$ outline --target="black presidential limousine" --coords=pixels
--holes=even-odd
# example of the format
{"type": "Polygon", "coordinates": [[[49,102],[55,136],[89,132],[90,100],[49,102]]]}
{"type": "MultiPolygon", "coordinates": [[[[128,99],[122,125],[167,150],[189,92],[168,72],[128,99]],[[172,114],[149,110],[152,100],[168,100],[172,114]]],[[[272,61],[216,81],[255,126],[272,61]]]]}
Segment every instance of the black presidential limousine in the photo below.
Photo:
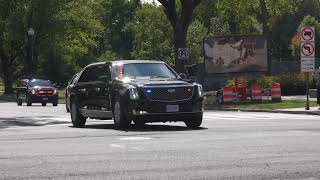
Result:
{"type": "Polygon", "coordinates": [[[79,76],[70,91],[70,104],[71,118],[72,122],[75,127],[84,127],[87,118],[100,119],[105,120],[113,118],[116,128],[128,128],[132,121],[137,125],[142,125],[148,122],[168,122],[183,121],[188,127],[195,128],[199,127],[202,123],[203,111],[203,96],[202,85],[188,81],[179,76],[172,68],[163,62],[159,61],[135,60],[124,60],[122,61],[104,62],[91,64],[86,67],[80,72],[79,76]]]}

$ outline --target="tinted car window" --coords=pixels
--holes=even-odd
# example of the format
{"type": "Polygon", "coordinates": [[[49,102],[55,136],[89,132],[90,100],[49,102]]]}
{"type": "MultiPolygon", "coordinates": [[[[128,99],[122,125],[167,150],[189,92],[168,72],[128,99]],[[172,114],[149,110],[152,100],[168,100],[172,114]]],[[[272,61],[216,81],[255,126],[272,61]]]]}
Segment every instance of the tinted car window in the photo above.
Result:
{"type": "Polygon", "coordinates": [[[90,68],[86,68],[82,73],[80,77],[78,82],[88,82],[89,81],[88,77],[89,71],[92,69],[90,68]]]}
{"type": "Polygon", "coordinates": [[[110,69],[109,66],[105,65],[100,65],[96,66],[90,71],[89,76],[91,81],[107,81],[111,79],[110,69]]]}
{"type": "Polygon", "coordinates": [[[160,63],[133,63],[131,64],[125,64],[124,63],[122,72],[124,77],[129,77],[134,78],[139,77],[143,77],[158,78],[156,77],[163,78],[174,78],[178,77],[167,67],[167,65],[160,63]]]}
{"type": "Polygon", "coordinates": [[[28,82],[28,86],[32,87],[37,86],[46,86],[53,87],[53,85],[50,81],[46,80],[31,80],[28,82]]]}
{"type": "Polygon", "coordinates": [[[107,81],[111,79],[110,69],[108,65],[99,65],[91,67],[90,67],[84,70],[84,71],[79,79],[79,82],[83,82],[98,81],[107,81]]]}

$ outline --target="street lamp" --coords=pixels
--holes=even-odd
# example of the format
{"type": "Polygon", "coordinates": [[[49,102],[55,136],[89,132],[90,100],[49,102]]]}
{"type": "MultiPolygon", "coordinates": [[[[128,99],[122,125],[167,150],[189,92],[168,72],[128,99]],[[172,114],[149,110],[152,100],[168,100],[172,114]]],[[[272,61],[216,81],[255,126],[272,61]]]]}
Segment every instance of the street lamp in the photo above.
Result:
{"type": "Polygon", "coordinates": [[[33,37],[35,34],[35,32],[33,28],[31,27],[27,30],[28,42],[27,53],[28,63],[27,61],[28,67],[28,74],[30,77],[33,73],[32,72],[33,61],[34,57],[33,48],[33,37]]]}

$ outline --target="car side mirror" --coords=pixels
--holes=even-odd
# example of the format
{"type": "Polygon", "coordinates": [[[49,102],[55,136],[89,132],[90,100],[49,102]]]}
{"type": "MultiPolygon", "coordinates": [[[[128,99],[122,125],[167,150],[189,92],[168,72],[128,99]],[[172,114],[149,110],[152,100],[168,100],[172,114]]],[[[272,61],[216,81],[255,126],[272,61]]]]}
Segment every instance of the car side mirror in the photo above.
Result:
{"type": "Polygon", "coordinates": [[[193,65],[186,65],[185,67],[186,71],[189,76],[197,76],[197,68],[196,64],[191,64],[193,65]]]}
{"type": "Polygon", "coordinates": [[[187,75],[184,73],[180,73],[179,75],[181,78],[182,79],[187,79],[187,75]]]}

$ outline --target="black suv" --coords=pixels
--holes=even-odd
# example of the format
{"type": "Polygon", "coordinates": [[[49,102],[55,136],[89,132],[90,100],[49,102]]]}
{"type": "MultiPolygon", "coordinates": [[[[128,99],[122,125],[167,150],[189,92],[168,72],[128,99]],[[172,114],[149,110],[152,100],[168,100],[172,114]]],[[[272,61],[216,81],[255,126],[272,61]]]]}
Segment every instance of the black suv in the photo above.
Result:
{"type": "Polygon", "coordinates": [[[40,103],[43,105],[41,106],[46,106],[47,103],[52,103],[54,107],[58,105],[58,91],[50,81],[45,79],[31,78],[24,78],[19,81],[19,86],[17,89],[17,93],[16,98],[18,107],[19,106],[21,106],[23,102],[27,102],[27,106],[31,106],[33,102],[34,103],[40,103]]]}
{"type": "Polygon", "coordinates": [[[196,128],[200,126],[202,122],[203,112],[203,96],[202,85],[195,83],[190,83],[184,80],[169,66],[163,62],[159,61],[133,60],[124,61],[102,62],[89,65],[81,71],[78,78],[71,89],[70,96],[70,106],[72,123],[76,127],[84,127],[87,118],[100,119],[104,120],[113,118],[116,128],[128,128],[132,121],[137,125],[142,125],[147,122],[151,122],[184,121],[187,126],[192,128],[196,128]]]}

